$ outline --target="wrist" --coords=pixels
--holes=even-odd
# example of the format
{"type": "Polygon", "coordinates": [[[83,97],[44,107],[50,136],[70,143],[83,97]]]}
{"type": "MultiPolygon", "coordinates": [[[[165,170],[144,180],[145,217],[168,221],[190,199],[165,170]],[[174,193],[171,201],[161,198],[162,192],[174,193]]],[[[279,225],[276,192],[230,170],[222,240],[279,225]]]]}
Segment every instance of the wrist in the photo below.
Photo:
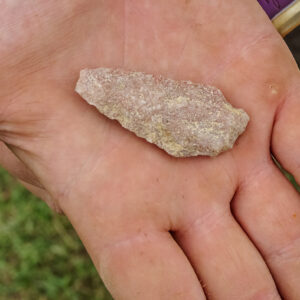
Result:
{"type": "Polygon", "coordinates": [[[293,0],[258,0],[258,1],[262,7],[271,19],[274,17],[283,10],[294,2],[297,2],[293,0]]]}
{"type": "Polygon", "coordinates": [[[276,28],[282,36],[286,35],[297,27],[300,23],[300,0],[257,0],[268,15],[276,28]]]}

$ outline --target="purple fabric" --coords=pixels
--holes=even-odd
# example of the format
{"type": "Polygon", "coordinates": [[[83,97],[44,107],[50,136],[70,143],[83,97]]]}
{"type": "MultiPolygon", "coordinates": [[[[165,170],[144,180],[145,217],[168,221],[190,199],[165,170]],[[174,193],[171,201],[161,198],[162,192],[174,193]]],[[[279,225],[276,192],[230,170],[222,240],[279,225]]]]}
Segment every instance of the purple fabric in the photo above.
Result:
{"type": "Polygon", "coordinates": [[[293,2],[295,1],[293,0],[258,0],[258,1],[270,18],[272,18],[286,7],[293,2]]]}

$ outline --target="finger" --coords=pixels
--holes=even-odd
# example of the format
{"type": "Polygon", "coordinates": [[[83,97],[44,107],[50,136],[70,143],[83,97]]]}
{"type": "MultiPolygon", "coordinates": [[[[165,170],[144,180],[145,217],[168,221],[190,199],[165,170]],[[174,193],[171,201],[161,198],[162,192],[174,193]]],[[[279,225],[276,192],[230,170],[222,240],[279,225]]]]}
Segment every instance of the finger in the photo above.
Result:
{"type": "Polygon", "coordinates": [[[178,242],[183,248],[202,282],[208,297],[214,299],[280,299],[275,285],[270,273],[261,256],[231,215],[230,208],[211,211],[204,215],[200,215],[196,221],[188,225],[187,229],[179,231],[176,235],[178,242]]]}
{"type": "Polygon", "coordinates": [[[175,242],[169,233],[143,234],[118,242],[104,248],[101,254],[99,265],[96,265],[103,280],[115,299],[133,299],[137,300],[170,299],[178,299],[182,300],[186,299],[190,299],[200,300],[205,298],[202,288],[189,262],[182,251],[175,242]]]}
{"type": "Polygon", "coordinates": [[[10,174],[19,179],[20,183],[24,186],[31,192],[38,197],[46,202],[50,208],[59,213],[62,212],[57,203],[52,198],[49,193],[45,190],[39,182],[35,175],[32,173],[30,169],[26,167],[24,163],[17,157],[13,153],[4,143],[0,141],[0,165],[6,169],[10,174]]]}
{"type": "Polygon", "coordinates": [[[46,202],[49,207],[54,211],[58,213],[62,213],[62,211],[58,204],[57,203],[50,195],[45,189],[40,188],[28,183],[21,180],[18,181],[27,189],[36,196],[46,202]]]}
{"type": "Polygon", "coordinates": [[[242,183],[233,205],[234,212],[242,226],[246,231],[260,251],[272,273],[278,287],[284,299],[300,299],[300,202],[299,196],[288,181],[282,175],[277,168],[270,163],[269,165],[261,166],[260,171],[253,173],[242,183]]]}
{"type": "Polygon", "coordinates": [[[7,170],[10,174],[19,179],[32,185],[33,185],[37,186],[41,188],[42,187],[36,177],[29,168],[27,168],[21,160],[15,156],[11,150],[2,142],[0,140],[0,165],[7,170]]]}
{"type": "Polygon", "coordinates": [[[300,78],[296,78],[298,79],[297,83],[298,87],[290,90],[290,94],[287,99],[278,111],[274,127],[272,141],[272,151],[277,159],[285,169],[286,169],[295,176],[296,180],[299,184],[300,180],[300,111],[300,90],[299,86],[300,78]]]}

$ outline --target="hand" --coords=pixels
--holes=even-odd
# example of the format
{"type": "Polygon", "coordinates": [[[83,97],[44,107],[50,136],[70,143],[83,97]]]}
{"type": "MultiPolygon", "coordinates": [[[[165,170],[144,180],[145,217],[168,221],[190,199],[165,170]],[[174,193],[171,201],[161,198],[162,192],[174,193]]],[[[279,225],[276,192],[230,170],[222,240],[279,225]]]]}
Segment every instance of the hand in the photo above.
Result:
{"type": "Polygon", "coordinates": [[[178,0],[158,1],[137,0],[115,1],[52,0],[39,2],[6,1],[0,13],[1,31],[0,60],[0,138],[4,143],[1,149],[1,164],[24,181],[27,186],[42,197],[51,198],[69,218],[85,245],[104,281],[115,299],[204,299],[206,295],[210,299],[280,299],[300,299],[300,210],[299,195],[272,162],[270,149],[283,166],[300,179],[300,86],[299,71],[286,46],[255,0],[229,1],[178,0]],[[234,106],[244,108],[251,117],[247,130],[239,139],[233,149],[215,158],[201,157],[185,159],[175,159],[123,129],[120,125],[105,118],[74,93],[74,87],[81,68],[104,67],[123,67],[218,86],[234,106]]]}

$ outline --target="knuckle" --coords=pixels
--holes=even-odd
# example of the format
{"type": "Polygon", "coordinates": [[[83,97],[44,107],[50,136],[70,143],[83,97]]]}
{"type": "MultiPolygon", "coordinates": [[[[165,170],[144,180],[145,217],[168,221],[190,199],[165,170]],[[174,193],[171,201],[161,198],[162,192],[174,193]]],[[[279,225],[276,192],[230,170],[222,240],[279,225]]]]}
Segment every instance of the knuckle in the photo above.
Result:
{"type": "Polygon", "coordinates": [[[299,237],[291,239],[285,246],[284,246],[271,251],[268,255],[268,260],[274,262],[279,262],[283,261],[296,260],[300,262],[300,237],[299,237]]]}

